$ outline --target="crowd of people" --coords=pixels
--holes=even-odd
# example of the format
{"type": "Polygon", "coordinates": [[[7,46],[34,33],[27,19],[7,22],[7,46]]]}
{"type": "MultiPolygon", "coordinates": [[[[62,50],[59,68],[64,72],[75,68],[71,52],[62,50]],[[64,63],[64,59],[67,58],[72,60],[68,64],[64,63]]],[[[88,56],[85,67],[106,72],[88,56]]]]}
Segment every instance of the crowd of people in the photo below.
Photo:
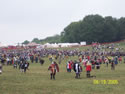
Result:
{"type": "Polygon", "coordinates": [[[71,73],[73,69],[76,74],[75,78],[80,78],[80,75],[84,67],[86,70],[86,78],[95,77],[97,76],[91,76],[90,73],[93,69],[97,69],[98,71],[101,67],[101,64],[105,64],[108,68],[109,64],[111,65],[111,70],[115,70],[115,66],[123,62],[125,63],[125,56],[124,49],[119,47],[118,48],[118,45],[111,44],[113,45],[98,45],[90,47],[88,48],[90,49],[82,50],[77,49],[79,48],[72,50],[68,50],[50,49],[32,49],[10,50],[0,50],[0,62],[1,60],[0,69],[0,73],[2,73],[2,65],[13,65],[13,68],[19,68],[21,72],[27,73],[26,72],[26,71],[29,67],[30,64],[34,63],[38,63],[38,62],[42,65],[43,65],[45,61],[44,58],[48,58],[50,62],[50,66],[47,69],[51,71],[50,75],[50,79],[55,79],[56,72],[59,72],[59,64],[61,64],[65,59],[67,60],[66,67],[68,73],[71,73]],[[79,58],[74,58],[77,57],[79,58]]]}

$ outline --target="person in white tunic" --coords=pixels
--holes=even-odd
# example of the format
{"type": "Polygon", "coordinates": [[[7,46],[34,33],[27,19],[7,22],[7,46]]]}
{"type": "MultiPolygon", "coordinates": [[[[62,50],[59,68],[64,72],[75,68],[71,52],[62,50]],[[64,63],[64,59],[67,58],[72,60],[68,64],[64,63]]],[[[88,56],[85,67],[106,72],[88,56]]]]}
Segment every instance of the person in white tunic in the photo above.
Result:
{"type": "Polygon", "coordinates": [[[81,68],[81,67],[78,61],[75,61],[74,66],[74,70],[76,74],[75,78],[80,78],[80,72],[82,71],[81,68]]]}
{"type": "Polygon", "coordinates": [[[0,64],[0,74],[2,74],[2,64],[0,64]]]}

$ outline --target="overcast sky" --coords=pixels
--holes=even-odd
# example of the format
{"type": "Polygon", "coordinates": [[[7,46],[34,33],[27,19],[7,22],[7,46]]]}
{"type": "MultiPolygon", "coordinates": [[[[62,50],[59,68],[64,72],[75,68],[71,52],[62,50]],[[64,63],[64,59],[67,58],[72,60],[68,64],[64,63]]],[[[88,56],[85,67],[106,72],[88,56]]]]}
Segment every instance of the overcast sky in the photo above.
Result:
{"type": "Polygon", "coordinates": [[[30,41],[34,38],[38,38],[42,39],[48,36],[51,36],[56,34],[60,34],[61,31],[63,31],[63,29],[73,21],[78,21],[83,19],[86,15],[93,14],[99,14],[103,16],[111,16],[119,18],[121,17],[125,17],[125,0],[0,0],[0,42],[1,42],[5,44],[14,44],[19,42],[20,43],[24,41],[24,40],[28,40],[30,41]]]}

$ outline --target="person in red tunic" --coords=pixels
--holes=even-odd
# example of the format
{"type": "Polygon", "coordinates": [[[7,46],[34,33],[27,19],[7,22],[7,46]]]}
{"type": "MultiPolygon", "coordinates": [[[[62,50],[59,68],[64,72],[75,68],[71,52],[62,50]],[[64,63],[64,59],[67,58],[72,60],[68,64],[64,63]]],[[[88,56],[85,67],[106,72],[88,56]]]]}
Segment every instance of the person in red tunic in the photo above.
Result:
{"type": "Polygon", "coordinates": [[[90,78],[91,66],[91,64],[88,60],[86,67],[86,74],[87,78],[90,78]]]}
{"type": "Polygon", "coordinates": [[[119,60],[119,63],[122,63],[122,57],[120,56],[118,60],[119,60]]]}
{"type": "Polygon", "coordinates": [[[48,71],[49,69],[51,73],[50,74],[50,79],[54,79],[55,81],[55,79],[56,72],[59,72],[59,67],[57,63],[55,62],[51,62],[53,63],[49,66],[48,71]]]}
{"type": "Polygon", "coordinates": [[[68,61],[67,66],[66,64],[67,69],[67,73],[68,71],[70,73],[72,69],[72,61],[68,61]]]}

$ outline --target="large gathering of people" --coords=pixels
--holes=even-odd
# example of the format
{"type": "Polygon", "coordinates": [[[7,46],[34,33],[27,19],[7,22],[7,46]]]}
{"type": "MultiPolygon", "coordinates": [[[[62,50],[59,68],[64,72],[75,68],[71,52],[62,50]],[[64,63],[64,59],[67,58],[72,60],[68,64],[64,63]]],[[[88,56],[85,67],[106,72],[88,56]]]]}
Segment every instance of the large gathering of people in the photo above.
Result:
{"type": "Polygon", "coordinates": [[[110,64],[111,70],[115,70],[115,68],[118,64],[125,63],[125,56],[124,49],[119,47],[120,46],[115,44],[111,44],[109,45],[96,45],[89,47],[86,49],[81,50],[77,48],[78,49],[69,50],[71,49],[66,50],[56,49],[42,49],[44,48],[37,50],[39,49],[24,49],[4,50],[0,50],[0,63],[1,61],[0,68],[0,74],[2,74],[2,67],[5,66],[13,66],[13,68],[19,68],[20,71],[26,73],[27,69],[29,69],[29,65],[33,63],[38,63],[38,62],[42,65],[47,62],[49,61],[50,62],[50,66],[48,66],[48,70],[50,70],[50,79],[55,79],[56,72],[59,72],[59,68],[60,64],[65,64],[67,72],[71,74],[72,70],[74,71],[76,75],[75,78],[80,78],[80,75],[83,69],[83,67],[86,71],[86,77],[88,78],[93,77],[97,77],[95,76],[90,75],[91,71],[95,69],[99,70],[100,69],[102,64],[105,64],[108,68],[110,64]],[[45,61],[44,58],[48,58],[48,61],[45,61]],[[66,60],[68,61],[64,63],[64,60],[66,60]],[[74,58],[77,57],[79,58],[74,58]]]}

